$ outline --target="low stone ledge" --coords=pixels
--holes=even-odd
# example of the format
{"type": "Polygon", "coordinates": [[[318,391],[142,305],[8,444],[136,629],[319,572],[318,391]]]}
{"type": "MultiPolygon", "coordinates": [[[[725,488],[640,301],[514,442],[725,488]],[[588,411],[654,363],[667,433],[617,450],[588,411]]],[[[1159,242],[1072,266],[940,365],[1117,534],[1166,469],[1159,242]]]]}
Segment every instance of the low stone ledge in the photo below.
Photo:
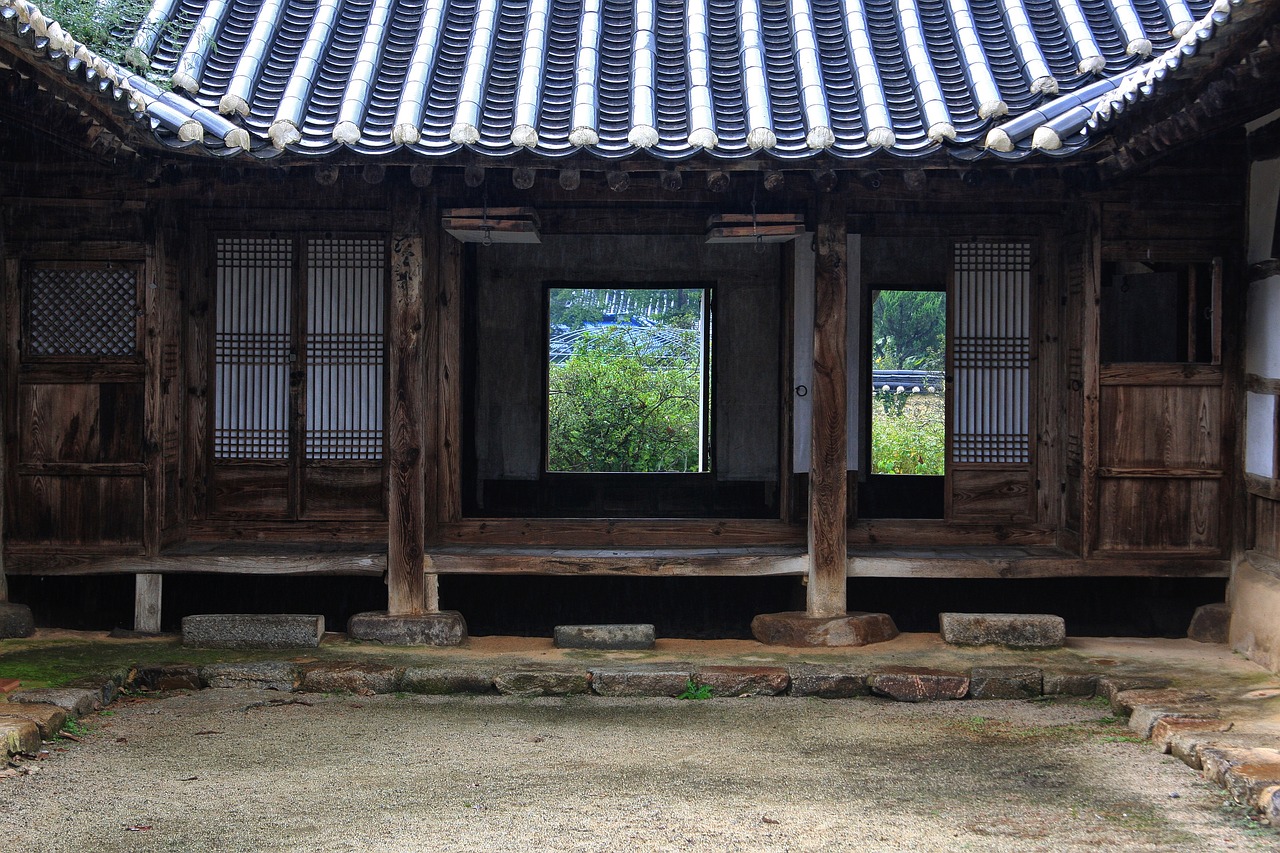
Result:
{"type": "Polygon", "coordinates": [[[611,667],[595,667],[590,670],[592,692],[601,696],[624,697],[677,697],[687,688],[693,669],[690,665],[654,663],[611,667]]]}
{"type": "Polygon", "coordinates": [[[35,627],[33,615],[31,609],[26,605],[13,602],[0,602],[0,639],[29,637],[34,633],[35,627]]]}
{"type": "Polygon", "coordinates": [[[697,668],[693,677],[696,683],[710,688],[713,696],[731,697],[768,696],[778,695],[786,691],[790,682],[790,676],[786,669],[781,667],[761,666],[710,665],[697,668]]]}
{"type": "Polygon", "coordinates": [[[159,666],[138,668],[131,673],[130,681],[135,688],[148,691],[197,690],[202,688],[199,668],[193,665],[165,665],[159,666]]]}
{"type": "Polygon", "coordinates": [[[352,639],[375,642],[396,646],[436,646],[440,647],[459,646],[466,642],[468,636],[466,622],[459,611],[443,611],[418,615],[391,615],[384,611],[370,611],[356,614],[350,617],[347,627],[348,636],[352,639]]]}
{"type": "Polygon", "coordinates": [[[836,617],[811,617],[802,611],[757,615],[751,622],[752,635],[762,644],[795,647],[857,647],[891,640],[899,634],[895,623],[887,614],[855,611],[836,617]]]}
{"type": "Polygon", "coordinates": [[[899,666],[877,670],[868,677],[868,684],[872,692],[889,697],[897,701],[916,702],[964,699],[969,689],[969,678],[965,675],[924,667],[899,666]]]}
{"type": "Polygon", "coordinates": [[[407,667],[401,678],[401,691],[412,693],[434,695],[443,695],[459,693],[486,694],[495,692],[493,671],[484,668],[454,667],[407,667]]]}
{"type": "Polygon", "coordinates": [[[78,718],[101,709],[103,705],[101,689],[89,689],[81,687],[60,687],[56,688],[38,688],[9,694],[10,703],[46,703],[60,707],[71,717],[78,718]]]}
{"type": "Polygon", "coordinates": [[[41,733],[37,724],[33,721],[24,717],[0,715],[0,742],[3,742],[6,757],[17,754],[27,754],[32,755],[37,754],[41,746],[41,733]]]}
{"type": "Polygon", "coordinates": [[[590,691],[590,675],[588,671],[574,668],[517,668],[498,672],[494,678],[494,685],[499,692],[505,695],[528,696],[552,696],[585,694],[590,691]]]}
{"type": "Polygon", "coordinates": [[[869,695],[870,690],[867,683],[868,675],[866,671],[851,669],[834,669],[810,665],[797,665],[789,667],[790,682],[789,693],[793,696],[804,696],[831,699],[850,698],[869,695]]]}
{"type": "Polygon", "coordinates": [[[200,614],[183,617],[182,622],[183,645],[195,647],[225,649],[274,649],[313,648],[318,646],[325,629],[323,615],[295,614],[200,614]]]}
{"type": "Polygon", "coordinates": [[[288,692],[296,691],[301,683],[301,668],[295,664],[279,661],[261,661],[255,662],[211,664],[200,668],[200,677],[203,682],[213,688],[264,689],[288,692]]]}
{"type": "Polygon", "coordinates": [[[1151,740],[1156,725],[1162,721],[1176,721],[1209,722],[1218,720],[1218,714],[1215,709],[1208,707],[1165,707],[1149,705],[1138,705],[1133,708],[1128,723],[1128,728],[1143,737],[1151,740]]]}
{"type": "Polygon", "coordinates": [[[389,665],[369,663],[337,662],[324,662],[304,665],[301,669],[301,677],[298,690],[302,692],[319,693],[330,693],[339,692],[366,695],[395,692],[399,688],[401,670],[389,665]]]}
{"type": "Polygon", "coordinates": [[[1231,723],[1216,718],[1194,717],[1162,717],[1157,720],[1152,728],[1150,736],[1152,743],[1164,753],[1168,754],[1172,752],[1172,743],[1175,737],[1185,734],[1209,734],[1225,732],[1231,729],[1231,723]]]}
{"type": "Polygon", "coordinates": [[[1132,713],[1136,707],[1144,705],[1176,708],[1189,705],[1201,704],[1212,701],[1214,697],[1210,694],[1200,691],[1187,691],[1166,687],[1164,688],[1139,688],[1117,691],[1112,694],[1109,701],[1112,712],[1118,715],[1127,715],[1132,713]]]}
{"type": "Polygon", "coordinates": [[[1045,696],[1055,696],[1090,697],[1095,696],[1099,677],[1095,674],[1067,673],[1050,673],[1046,672],[1043,676],[1042,692],[1045,696]]]}
{"type": "Polygon", "coordinates": [[[1207,779],[1224,787],[1236,802],[1255,808],[1261,808],[1270,805],[1262,802],[1262,793],[1273,786],[1280,786],[1280,751],[1268,748],[1229,748],[1207,747],[1201,750],[1202,771],[1207,779]]]}
{"type": "Polygon", "coordinates": [[[1042,696],[1044,676],[1041,670],[1029,667],[1011,666],[990,666],[988,667],[975,667],[970,671],[969,697],[975,699],[1027,699],[1042,696]]]}
{"type": "Polygon", "coordinates": [[[14,702],[10,703],[0,703],[0,716],[18,717],[28,719],[36,724],[43,739],[51,739],[63,728],[67,720],[67,711],[59,706],[49,703],[33,702],[14,702]]]}
{"type": "Polygon", "coordinates": [[[561,625],[554,628],[554,644],[557,648],[607,650],[645,650],[652,649],[656,643],[655,629],[652,624],[593,624],[591,625],[561,625]]]}
{"type": "Polygon", "coordinates": [[[967,646],[995,645],[1017,649],[1047,649],[1060,648],[1065,642],[1065,621],[1059,616],[1044,614],[969,613],[943,612],[939,614],[942,640],[950,645],[967,646]]]}
{"type": "Polygon", "coordinates": [[[1111,704],[1117,694],[1124,691],[1139,689],[1160,689],[1167,688],[1171,683],[1168,678],[1158,677],[1132,676],[1102,676],[1097,681],[1096,695],[1105,699],[1111,704]]]}

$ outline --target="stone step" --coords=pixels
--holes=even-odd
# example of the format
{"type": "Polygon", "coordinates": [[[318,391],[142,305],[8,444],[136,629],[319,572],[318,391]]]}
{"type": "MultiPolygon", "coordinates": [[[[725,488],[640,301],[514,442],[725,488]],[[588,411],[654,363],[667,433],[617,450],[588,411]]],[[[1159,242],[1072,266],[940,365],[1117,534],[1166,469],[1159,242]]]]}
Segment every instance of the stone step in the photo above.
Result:
{"type": "Polygon", "coordinates": [[[302,614],[201,614],[183,617],[182,622],[183,645],[207,648],[236,649],[276,649],[317,647],[325,631],[324,617],[320,615],[302,614]]]}
{"type": "Polygon", "coordinates": [[[606,650],[651,650],[655,644],[655,627],[651,624],[591,624],[589,625],[563,625],[554,627],[554,645],[558,648],[606,650]]]}
{"type": "Polygon", "coordinates": [[[1065,622],[1062,617],[1046,614],[965,613],[946,612],[939,614],[942,638],[947,644],[965,646],[997,645],[1019,649],[1048,649],[1061,647],[1065,641],[1065,622]]]}

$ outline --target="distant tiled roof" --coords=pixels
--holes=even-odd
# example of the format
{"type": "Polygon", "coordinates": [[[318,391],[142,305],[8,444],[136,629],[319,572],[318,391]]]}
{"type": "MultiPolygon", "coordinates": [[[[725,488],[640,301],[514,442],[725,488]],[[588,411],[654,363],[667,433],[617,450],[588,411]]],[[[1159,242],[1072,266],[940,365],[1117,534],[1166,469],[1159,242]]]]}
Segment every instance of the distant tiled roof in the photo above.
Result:
{"type": "Polygon", "coordinates": [[[552,159],[585,150],[606,159],[647,153],[662,160],[678,160],[702,153],[725,160],[756,155],[794,161],[821,153],[852,160],[882,151],[908,158],[946,150],[960,158],[1071,154],[1087,146],[1112,113],[1152,93],[1158,81],[1200,50],[1237,9],[1269,0],[766,0],[158,0],[136,30],[130,60],[149,67],[146,78],[92,54],[26,0],[0,0],[0,33],[13,32],[31,52],[66,66],[82,83],[127,103],[163,144],[215,155],[325,155],[346,149],[370,157],[403,150],[434,158],[466,149],[498,158],[526,150],[552,159]]]}

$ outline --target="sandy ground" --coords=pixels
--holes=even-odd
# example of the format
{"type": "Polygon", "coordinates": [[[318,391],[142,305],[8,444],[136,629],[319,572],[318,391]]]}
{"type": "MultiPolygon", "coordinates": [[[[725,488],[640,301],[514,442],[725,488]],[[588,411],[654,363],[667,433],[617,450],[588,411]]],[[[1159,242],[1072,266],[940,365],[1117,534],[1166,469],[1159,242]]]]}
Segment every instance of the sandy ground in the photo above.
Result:
{"type": "Polygon", "coordinates": [[[909,705],[874,699],[835,701],[787,698],[711,700],[382,696],[360,697],[209,690],[159,699],[123,699],[107,715],[87,717],[83,743],[58,742],[35,774],[0,780],[0,849],[19,851],[391,850],[542,851],[741,850],[1212,851],[1280,849],[1280,836],[1224,806],[1225,795],[1181,763],[1103,723],[1106,708],[1083,702],[967,702],[909,705]]]}

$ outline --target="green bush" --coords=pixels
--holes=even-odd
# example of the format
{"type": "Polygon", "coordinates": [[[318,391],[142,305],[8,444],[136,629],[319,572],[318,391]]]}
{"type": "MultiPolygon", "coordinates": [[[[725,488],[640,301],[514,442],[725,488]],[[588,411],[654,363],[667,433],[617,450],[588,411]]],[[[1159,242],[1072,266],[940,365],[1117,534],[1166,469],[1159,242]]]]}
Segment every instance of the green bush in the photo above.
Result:
{"type": "Polygon", "coordinates": [[[895,394],[902,406],[888,405],[878,398],[872,408],[872,474],[891,474],[942,475],[945,471],[945,399],[943,394],[904,394],[895,394]]]}

